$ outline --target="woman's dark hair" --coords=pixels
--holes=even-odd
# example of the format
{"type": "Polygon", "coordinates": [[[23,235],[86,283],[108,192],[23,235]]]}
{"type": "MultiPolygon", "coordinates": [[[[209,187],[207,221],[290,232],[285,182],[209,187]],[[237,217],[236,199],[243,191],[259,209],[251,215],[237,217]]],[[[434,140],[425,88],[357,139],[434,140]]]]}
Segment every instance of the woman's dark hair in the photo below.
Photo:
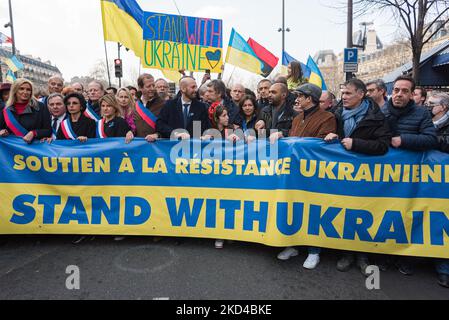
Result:
{"type": "Polygon", "coordinates": [[[68,101],[71,98],[76,98],[79,100],[81,107],[81,112],[83,112],[86,110],[87,106],[86,100],[85,100],[84,96],[78,93],[72,93],[64,97],[64,103],[67,107],[68,101]]]}
{"type": "Polygon", "coordinates": [[[247,88],[245,88],[245,95],[248,95],[256,97],[256,94],[251,90],[247,88]]]}
{"type": "Polygon", "coordinates": [[[241,101],[240,100],[239,106],[240,114],[245,120],[245,115],[243,111],[243,107],[246,101],[250,100],[254,106],[254,114],[257,114],[258,105],[257,101],[255,97],[251,95],[245,95],[241,101]]]}
{"type": "Polygon", "coordinates": [[[295,82],[299,82],[299,80],[303,78],[303,75],[300,63],[296,61],[293,61],[290,63],[291,67],[291,75],[290,79],[291,79],[295,82]]]}

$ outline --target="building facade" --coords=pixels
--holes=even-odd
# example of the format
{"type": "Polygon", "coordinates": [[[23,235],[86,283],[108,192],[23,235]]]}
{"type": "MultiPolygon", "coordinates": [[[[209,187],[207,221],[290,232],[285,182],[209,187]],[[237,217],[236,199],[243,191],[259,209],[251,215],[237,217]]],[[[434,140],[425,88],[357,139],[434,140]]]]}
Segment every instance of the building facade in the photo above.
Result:
{"type": "MultiPolygon", "coordinates": [[[[365,82],[373,80],[381,79],[406,63],[412,60],[412,52],[408,40],[400,40],[385,47],[382,42],[378,37],[373,25],[371,24],[363,24],[366,28],[366,44],[365,51],[359,48],[359,69],[355,76],[365,82]]],[[[344,56],[343,52],[337,55],[331,50],[319,51],[315,57],[318,65],[328,86],[328,89],[338,95],[341,84],[345,82],[344,65],[344,56]]],[[[449,39],[449,25],[438,32],[429,43],[424,46],[423,53],[424,53],[440,45],[449,39]]],[[[364,31],[359,31],[354,34],[354,43],[358,45],[363,45],[364,31]]]]}
{"type": "MultiPolygon", "coordinates": [[[[48,79],[55,75],[62,76],[61,72],[57,67],[52,65],[50,61],[43,62],[40,58],[35,58],[29,55],[23,55],[17,54],[18,59],[24,64],[25,68],[22,70],[18,71],[18,77],[26,78],[33,82],[37,90],[38,89],[46,89],[47,85],[48,79]]],[[[3,61],[3,60],[12,56],[12,53],[10,49],[6,47],[0,48],[1,69],[3,82],[5,82],[6,74],[9,68],[3,61]]]]}

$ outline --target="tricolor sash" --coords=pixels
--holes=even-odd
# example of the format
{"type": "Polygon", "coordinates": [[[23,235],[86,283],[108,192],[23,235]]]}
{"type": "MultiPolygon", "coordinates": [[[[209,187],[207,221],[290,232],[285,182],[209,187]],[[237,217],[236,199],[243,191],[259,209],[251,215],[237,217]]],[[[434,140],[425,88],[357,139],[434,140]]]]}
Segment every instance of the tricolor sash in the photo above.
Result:
{"type": "Polygon", "coordinates": [[[101,120],[101,116],[100,118],[95,111],[94,111],[92,107],[88,102],[86,108],[84,115],[88,118],[93,120],[97,122],[101,120]]]}
{"type": "Polygon", "coordinates": [[[152,128],[156,131],[156,123],[158,119],[153,113],[144,106],[142,102],[138,101],[136,104],[136,110],[140,117],[152,128]]]}
{"type": "Polygon", "coordinates": [[[105,132],[104,127],[105,129],[105,120],[104,118],[97,122],[97,138],[102,139],[108,138],[108,137],[105,132]]]}
{"type": "Polygon", "coordinates": [[[10,107],[5,107],[3,110],[3,115],[7,126],[12,132],[15,136],[21,137],[23,138],[30,132],[27,130],[18,122],[9,108],[10,107]]]}
{"type": "Polygon", "coordinates": [[[64,134],[66,140],[77,140],[78,137],[74,132],[72,128],[71,123],[69,119],[67,119],[63,121],[60,126],[63,134],[64,134]]]}

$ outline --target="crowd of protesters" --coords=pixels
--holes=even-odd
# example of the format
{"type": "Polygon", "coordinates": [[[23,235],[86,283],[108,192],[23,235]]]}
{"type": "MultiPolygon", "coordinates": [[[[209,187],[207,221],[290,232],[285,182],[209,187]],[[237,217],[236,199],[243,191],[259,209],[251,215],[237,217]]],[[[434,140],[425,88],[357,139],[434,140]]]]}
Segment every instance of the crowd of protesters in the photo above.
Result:
{"type": "MultiPolygon", "coordinates": [[[[179,83],[179,93],[174,97],[170,95],[168,83],[162,79],[155,80],[151,74],[142,74],[137,81],[137,88],[105,88],[101,82],[93,81],[85,88],[78,82],[64,88],[64,81],[59,77],[52,77],[48,82],[48,95],[36,100],[33,84],[29,80],[19,79],[12,85],[2,84],[0,88],[0,137],[11,135],[21,136],[26,143],[31,143],[35,140],[50,142],[57,140],[76,140],[83,142],[95,138],[123,137],[125,143],[129,143],[135,138],[142,138],[151,143],[167,138],[190,139],[194,137],[194,123],[200,123],[203,141],[212,139],[211,128],[219,131],[221,138],[233,141],[242,140],[249,142],[254,137],[244,134],[250,130],[274,143],[280,139],[289,137],[318,138],[331,142],[338,140],[347,151],[369,155],[385,155],[391,147],[416,151],[438,150],[449,153],[449,94],[441,92],[432,92],[429,96],[424,88],[416,88],[414,80],[407,76],[399,76],[393,84],[392,96],[388,99],[387,88],[382,80],[376,80],[366,84],[358,79],[350,79],[341,88],[341,100],[337,102],[336,95],[306,82],[301,73],[299,64],[291,63],[288,77],[278,77],[273,81],[266,79],[259,82],[256,94],[238,83],[228,89],[222,80],[213,80],[206,76],[199,89],[195,78],[184,76],[179,83]]],[[[355,264],[367,276],[367,266],[377,264],[383,270],[394,264],[402,274],[413,275],[413,259],[344,252],[336,267],[339,271],[346,272],[355,264]]],[[[438,283],[449,288],[449,261],[437,261],[438,283]]],[[[311,248],[303,267],[307,269],[315,269],[319,263],[321,248],[311,248]]],[[[299,255],[298,249],[290,247],[283,250],[278,256],[281,261],[299,255]]],[[[224,240],[216,240],[215,245],[218,250],[224,247],[224,240]]]]}

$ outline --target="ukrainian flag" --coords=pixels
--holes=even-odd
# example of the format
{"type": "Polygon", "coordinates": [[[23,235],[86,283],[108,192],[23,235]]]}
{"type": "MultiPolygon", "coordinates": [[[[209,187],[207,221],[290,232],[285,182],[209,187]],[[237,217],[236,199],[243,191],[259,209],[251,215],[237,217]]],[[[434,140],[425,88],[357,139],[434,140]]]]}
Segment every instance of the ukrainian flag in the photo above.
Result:
{"type": "Polygon", "coordinates": [[[320,70],[315,62],[311,56],[309,56],[307,64],[307,66],[311,71],[310,75],[309,82],[318,86],[324,91],[327,91],[327,87],[325,83],[325,81],[320,70]]]}
{"type": "Polygon", "coordinates": [[[13,56],[10,58],[5,59],[5,64],[13,71],[11,72],[16,72],[25,68],[24,67],[23,63],[15,56],[13,56]]]}
{"type": "Polygon", "coordinates": [[[144,14],[138,3],[134,0],[101,0],[101,5],[103,25],[104,39],[107,41],[118,42],[123,44],[127,48],[133,50],[137,56],[143,59],[144,57],[144,49],[143,30],[142,26],[144,14]]]}
{"type": "Polygon", "coordinates": [[[6,75],[6,82],[13,83],[17,80],[17,79],[14,74],[11,70],[8,70],[7,74],[6,75]]]}
{"type": "Polygon", "coordinates": [[[286,75],[288,74],[288,66],[291,62],[295,61],[300,63],[303,74],[303,77],[307,79],[310,77],[311,71],[309,67],[301,62],[290,55],[285,51],[283,53],[283,57],[281,70],[281,74],[286,75]]]}
{"type": "Polygon", "coordinates": [[[233,29],[232,30],[230,40],[228,47],[226,58],[226,62],[243,69],[256,74],[260,74],[262,68],[262,64],[258,57],[250,46],[244,39],[244,38],[233,29]]]}

